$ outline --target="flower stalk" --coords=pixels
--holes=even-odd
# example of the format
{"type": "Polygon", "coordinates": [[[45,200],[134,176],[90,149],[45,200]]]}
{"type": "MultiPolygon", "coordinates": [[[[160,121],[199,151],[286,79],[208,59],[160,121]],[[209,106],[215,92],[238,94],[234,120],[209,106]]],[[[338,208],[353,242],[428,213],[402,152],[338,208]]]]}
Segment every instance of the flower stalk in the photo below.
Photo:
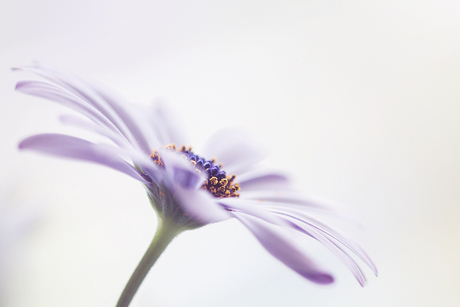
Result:
{"type": "Polygon", "coordinates": [[[182,230],[177,224],[170,220],[166,220],[158,219],[158,224],[156,233],[149,247],[138,265],[132,275],[124,289],[117,303],[116,307],[128,307],[141,284],[151,268],[169,244],[182,230]]]}

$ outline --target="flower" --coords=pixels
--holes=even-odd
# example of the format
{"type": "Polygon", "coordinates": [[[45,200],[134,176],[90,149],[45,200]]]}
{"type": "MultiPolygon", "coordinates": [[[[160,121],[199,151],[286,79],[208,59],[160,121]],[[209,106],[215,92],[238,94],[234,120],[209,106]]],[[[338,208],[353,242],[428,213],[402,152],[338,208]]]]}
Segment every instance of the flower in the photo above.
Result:
{"type": "Polygon", "coordinates": [[[99,144],[71,136],[59,134],[38,134],[23,140],[19,145],[20,150],[31,150],[46,154],[101,164],[121,172],[139,181],[143,184],[156,211],[161,225],[152,244],[128,283],[128,294],[123,294],[118,306],[127,306],[149,269],[170,241],[181,231],[233,218],[237,219],[250,230],[266,250],[287,266],[310,281],[320,284],[333,283],[333,277],[313,262],[292,235],[292,231],[302,233],[322,243],[340,258],[349,268],[362,286],[365,282],[365,278],[352,253],[359,258],[377,274],[376,267],[366,253],[353,241],[319,220],[313,214],[317,209],[328,210],[326,207],[295,190],[287,176],[260,166],[258,162],[264,157],[263,151],[243,133],[233,130],[223,130],[211,137],[198,155],[190,148],[180,129],[180,123],[176,122],[168,109],[161,105],[151,108],[142,108],[128,104],[111,94],[71,76],[48,69],[34,66],[20,68],[45,78],[49,81],[19,81],[15,90],[28,94],[48,99],[65,106],[83,115],[86,119],[72,115],[60,116],[62,123],[94,132],[107,138],[112,144],[99,144]]]}

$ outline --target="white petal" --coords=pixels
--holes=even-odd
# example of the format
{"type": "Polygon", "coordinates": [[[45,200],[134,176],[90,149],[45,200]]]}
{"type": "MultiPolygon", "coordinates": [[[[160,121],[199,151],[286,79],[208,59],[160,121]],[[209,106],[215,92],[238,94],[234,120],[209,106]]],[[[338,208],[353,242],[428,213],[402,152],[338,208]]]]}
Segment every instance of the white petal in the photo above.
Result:
{"type": "Polygon", "coordinates": [[[186,146],[190,145],[188,142],[189,139],[186,134],[182,120],[180,120],[179,115],[175,113],[163,102],[157,101],[155,105],[147,110],[148,119],[151,123],[151,129],[157,132],[158,138],[162,141],[163,145],[175,144],[178,146],[186,146]]]}
{"type": "Polygon", "coordinates": [[[269,189],[286,189],[290,187],[290,181],[287,175],[281,172],[265,169],[257,169],[237,176],[236,180],[240,185],[242,191],[264,190],[269,189]]]}
{"type": "Polygon", "coordinates": [[[239,174],[252,168],[254,164],[266,157],[265,150],[252,139],[248,136],[246,132],[233,128],[228,128],[219,131],[209,138],[200,152],[200,154],[208,159],[216,158],[218,162],[223,164],[225,171],[230,174],[239,174]]]}

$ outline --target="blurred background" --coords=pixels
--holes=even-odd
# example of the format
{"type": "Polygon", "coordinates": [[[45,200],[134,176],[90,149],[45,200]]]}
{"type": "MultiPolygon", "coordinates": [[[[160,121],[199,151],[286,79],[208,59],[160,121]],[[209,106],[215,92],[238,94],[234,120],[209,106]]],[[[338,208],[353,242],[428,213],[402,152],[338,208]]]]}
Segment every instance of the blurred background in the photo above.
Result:
{"type": "MultiPolygon", "coordinates": [[[[40,200],[39,214],[32,226],[13,234],[15,248],[0,248],[5,255],[2,266],[9,268],[2,277],[4,307],[112,307],[153,236],[157,221],[142,187],[128,177],[99,166],[56,159],[16,150],[18,141],[35,133],[58,132],[83,136],[87,134],[58,125],[57,115],[70,112],[50,102],[13,91],[17,80],[35,78],[30,74],[8,70],[13,66],[40,63],[111,87],[133,102],[146,105],[160,97],[180,113],[197,149],[212,132],[227,126],[242,126],[264,144],[271,157],[265,162],[291,172],[304,191],[339,203],[353,213],[359,222],[330,221],[355,238],[371,254],[381,272],[377,278],[367,269],[368,285],[362,289],[345,267],[323,247],[308,241],[313,257],[334,273],[337,283],[324,287],[307,282],[268,254],[244,227],[232,220],[179,235],[164,253],[143,284],[132,306],[448,306],[460,306],[460,205],[460,17],[460,2],[456,1],[176,1],[61,1],[1,0],[0,5],[0,182],[4,209],[0,221],[12,220],[7,214],[34,210],[36,201],[40,200]]],[[[13,235],[9,229],[2,236],[13,235]]]]}

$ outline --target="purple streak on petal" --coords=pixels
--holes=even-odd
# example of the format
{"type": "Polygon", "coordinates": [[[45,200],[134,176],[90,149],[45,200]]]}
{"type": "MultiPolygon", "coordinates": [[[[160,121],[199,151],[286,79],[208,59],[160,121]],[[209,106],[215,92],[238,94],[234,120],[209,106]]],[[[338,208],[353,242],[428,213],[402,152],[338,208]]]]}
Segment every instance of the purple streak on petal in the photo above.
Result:
{"type": "Polygon", "coordinates": [[[40,81],[19,81],[16,85],[16,90],[28,94],[51,100],[63,105],[80,113],[95,122],[103,125],[114,132],[118,131],[115,126],[91,106],[89,106],[80,98],[54,85],[40,81]]]}
{"type": "Polygon", "coordinates": [[[346,250],[344,250],[341,246],[313,227],[307,223],[298,218],[294,216],[289,215],[285,215],[286,220],[290,222],[294,226],[301,231],[315,239],[321,243],[337,256],[350,270],[355,277],[362,287],[366,284],[366,279],[361,269],[355,261],[349,254],[346,250]]]}
{"type": "Polygon", "coordinates": [[[226,208],[233,212],[242,212],[261,219],[270,223],[295,229],[303,232],[314,238],[322,243],[341,259],[350,269],[361,285],[364,285],[366,281],[364,275],[359,267],[350,255],[339,245],[340,243],[347,247],[372,268],[372,262],[367,261],[357,250],[351,249],[349,245],[340,241],[336,242],[335,237],[320,227],[311,224],[307,221],[297,216],[278,210],[268,210],[258,205],[256,202],[242,199],[227,198],[218,201],[226,208]]]}
{"type": "Polygon", "coordinates": [[[343,234],[322,222],[312,217],[304,212],[300,212],[297,210],[284,209],[282,210],[270,210],[273,212],[278,214],[287,215],[292,217],[321,232],[335,242],[341,244],[347,248],[360,258],[373,272],[376,275],[378,275],[378,271],[376,266],[370,257],[355,241],[343,234]]]}
{"type": "Polygon", "coordinates": [[[151,149],[148,147],[143,135],[139,130],[126,111],[122,109],[116,101],[111,98],[108,94],[104,93],[104,97],[93,88],[84,82],[75,77],[56,71],[47,68],[39,67],[32,67],[22,67],[17,69],[31,72],[48,80],[83,100],[89,105],[95,108],[103,115],[135,146],[139,146],[145,153],[149,153],[151,149]]]}
{"type": "Polygon", "coordinates": [[[295,212],[301,214],[306,214],[309,216],[314,213],[322,214],[352,221],[356,218],[340,211],[329,208],[315,207],[311,207],[303,205],[296,204],[275,202],[260,200],[253,200],[254,202],[258,202],[259,206],[271,211],[275,211],[278,210],[282,211],[287,210],[291,212],[295,212]]]}
{"type": "Polygon", "coordinates": [[[268,222],[274,224],[282,226],[289,226],[284,220],[280,219],[277,215],[273,214],[267,210],[258,206],[253,201],[247,200],[240,198],[224,198],[216,200],[224,207],[232,212],[241,212],[259,218],[268,222]]]}
{"type": "Polygon", "coordinates": [[[270,223],[295,229],[308,235],[317,240],[328,248],[344,262],[354,275],[362,286],[365,284],[365,277],[361,270],[354,260],[350,257],[348,253],[344,250],[340,246],[304,221],[303,220],[292,215],[279,213],[281,215],[276,215],[269,211],[259,206],[252,201],[230,198],[218,200],[226,208],[233,212],[242,212],[261,219],[270,223]]]}
{"type": "Polygon", "coordinates": [[[152,149],[149,141],[146,137],[147,132],[144,132],[140,123],[129,111],[128,109],[123,108],[123,105],[127,105],[129,103],[125,102],[123,104],[123,99],[119,97],[115,97],[114,94],[106,92],[101,89],[97,89],[97,93],[104,99],[123,121],[128,128],[130,132],[143,152],[147,154],[151,154],[152,149]]]}
{"type": "Polygon", "coordinates": [[[285,229],[280,227],[243,213],[233,212],[233,215],[243,223],[254,235],[264,247],[269,252],[276,258],[305,278],[306,278],[313,282],[320,284],[329,284],[334,281],[332,276],[319,268],[312,260],[307,257],[305,253],[291,237],[287,234],[285,229]]]}
{"type": "MultiPolygon", "coordinates": [[[[108,128],[114,135],[120,135],[122,140],[124,137],[115,126],[98,112],[97,110],[94,110],[92,106],[88,105],[78,97],[69,92],[66,92],[62,89],[52,84],[39,81],[22,81],[17,84],[18,90],[26,93],[53,100],[78,112],[86,116],[94,122],[98,124],[101,124],[108,128]]],[[[159,183],[158,172],[152,161],[146,157],[125,146],[124,148],[128,150],[128,154],[136,164],[142,165],[142,169],[146,171],[151,178],[159,183]]]]}
{"type": "Polygon", "coordinates": [[[112,141],[117,145],[123,148],[130,148],[131,144],[124,138],[119,134],[113,133],[113,131],[106,128],[97,124],[98,123],[88,121],[81,118],[77,116],[66,114],[59,117],[60,121],[65,125],[68,125],[76,127],[99,134],[106,137],[112,141]]]}
{"type": "Polygon", "coordinates": [[[68,158],[92,162],[106,166],[119,171],[128,175],[135,179],[148,184],[148,180],[144,179],[138,170],[115,154],[109,147],[92,143],[85,140],[65,135],[57,134],[40,134],[28,138],[22,141],[19,145],[19,149],[23,150],[26,149],[57,156],[68,158]]]}
{"type": "Polygon", "coordinates": [[[20,68],[15,68],[12,70],[21,70],[30,72],[46,79],[66,93],[77,97],[82,100],[86,104],[96,109],[108,119],[114,125],[119,129],[120,119],[114,118],[113,113],[103,100],[87,85],[76,77],[70,76],[63,73],[42,67],[34,66],[25,66],[20,68]]]}
{"type": "Polygon", "coordinates": [[[305,224],[316,229],[335,242],[341,244],[347,248],[360,258],[365,264],[369,266],[376,276],[378,274],[377,269],[371,258],[368,255],[355,241],[307,213],[305,209],[300,211],[299,207],[295,208],[290,207],[285,204],[280,205],[268,203],[264,203],[261,207],[275,214],[292,217],[305,224]]]}
{"type": "Polygon", "coordinates": [[[266,202],[282,203],[291,204],[326,210],[334,211],[333,207],[327,203],[323,201],[319,201],[315,198],[296,191],[274,190],[270,190],[248,191],[241,190],[240,195],[246,199],[257,200],[263,202],[268,201],[266,202]]]}
{"type": "Polygon", "coordinates": [[[268,189],[277,189],[288,188],[290,182],[289,178],[285,175],[280,173],[264,170],[260,171],[261,170],[246,173],[242,175],[238,175],[237,180],[240,186],[243,191],[261,190],[268,189]]]}
{"type": "Polygon", "coordinates": [[[241,197],[248,199],[259,201],[261,205],[288,207],[295,209],[305,209],[318,211],[354,221],[354,217],[348,213],[345,209],[341,208],[341,204],[303,193],[296,190],[269,190],[247,191],[241,190],[240,193],[241,197]]]}
{"type": "Polygon", "coordinates": [[[203,190],[199,190],[185,189],[181,187],[176,187],[175,192],[175,196],[179,199],[182,209],[196,219],[204,224],[214,223],[226,220],[232,218],[232,216],[229,211],[226,210],[216,202],[214,197],[213,197],[207,192],[203,190]]]}
{"type": "Polygon", "coordinates": [[[266,156],[265,152],[260,145],[257,145],[255,141],[248,137],[247,133],[237,129],[232,129],[228,128],[219,131],[210,137],[200,153],[207,158],[217,158],[218,162],[222,163],[227,173],[234,174],[239,174],[252,168],[254,164],[262,160],[266,156]]]}
{"type": "Polygon", "coordinates": [[[135,149],[122,135],[114,133],[112,131],[100,126],[93,122],[87,121],[79,117],[71,115],[61,115],[59,118],[63,124],[78,127],[90,131],[98,133],[110,139],[120,147],[115,151],[119,156],[133,161],[135,165],[139,166],[154,182],[160,182],[158,173],[162,170],[156,167],[150,158],[146,157],[143,153],[135,149]]]}

